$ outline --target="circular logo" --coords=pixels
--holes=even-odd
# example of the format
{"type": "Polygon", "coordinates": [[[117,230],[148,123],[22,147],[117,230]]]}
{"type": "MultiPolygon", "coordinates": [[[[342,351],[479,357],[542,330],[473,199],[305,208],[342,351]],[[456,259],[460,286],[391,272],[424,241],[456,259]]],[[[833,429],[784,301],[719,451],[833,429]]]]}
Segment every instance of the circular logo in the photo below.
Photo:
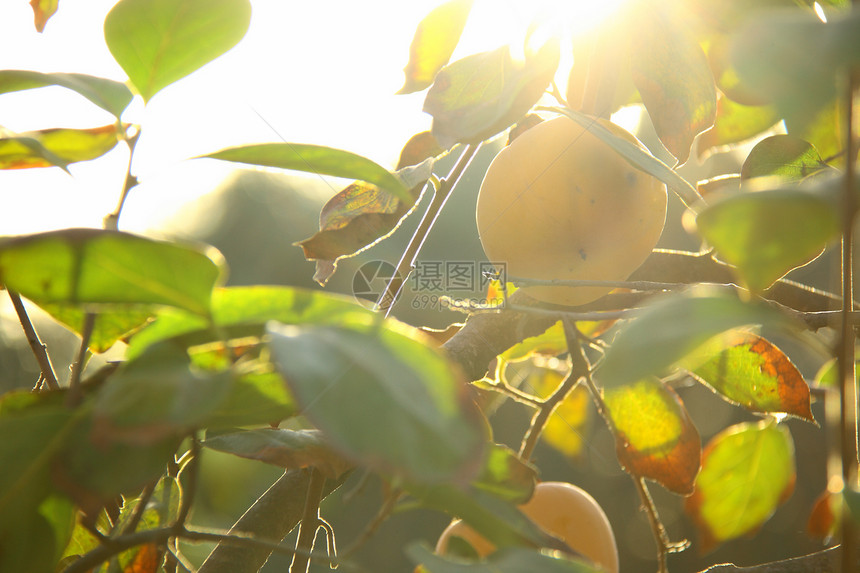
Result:
{"type": "MultiPolygon", "coordinates": [[[[357,301],[367,308],[375,309],[388,284],[397,273],[394,266],[386,261],[374,260],[365,263],[354,273],[352,284],[352,292],[357,301]]],[[[383,300],[381,306],[387,306],[383,300]]]]}

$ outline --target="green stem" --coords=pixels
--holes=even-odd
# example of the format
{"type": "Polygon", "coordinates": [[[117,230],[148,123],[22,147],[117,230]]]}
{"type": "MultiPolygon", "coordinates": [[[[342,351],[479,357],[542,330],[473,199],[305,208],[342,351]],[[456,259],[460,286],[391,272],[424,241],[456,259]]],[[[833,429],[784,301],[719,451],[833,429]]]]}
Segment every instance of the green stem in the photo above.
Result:
{"type": "Polygon", "coordinates": [[[87,359],[90,340],[95,326],[96,314],[87,312],[84,316],[84,322],[81,334],[81,343],[75,361],[72,363],[69,384],[69,390],[65,400],[68,407],[74,407],[80,402],[81,396],[80,381],[87,359]]]}

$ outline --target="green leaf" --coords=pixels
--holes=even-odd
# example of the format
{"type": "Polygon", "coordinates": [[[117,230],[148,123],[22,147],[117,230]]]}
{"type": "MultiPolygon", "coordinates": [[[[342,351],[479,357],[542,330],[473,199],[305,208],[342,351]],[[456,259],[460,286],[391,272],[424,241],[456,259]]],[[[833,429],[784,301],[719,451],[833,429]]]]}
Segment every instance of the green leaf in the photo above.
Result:
{"type": "Polygon", "coordinates": [[[211,247],[205,250],[175,243],[157,241],[125,233],[92,229],[66,229],[58,231],[0,239],[0,282],[37,303],[58,303],[87,305],[116,304],[156,304],[174,306],[203,315],[208,315],[212,289],[220,277],[223,264],[218,253],[211,247]]]}
{"type": "Polygon", "coordinates": [[[731,51],[734,65],[741,80],[755,93],[773,104],[786,119],[790,118],[799,126],[811,121],[820,110],[831,102],[836,94],[837,77],[860,62],[860,15],[852,11],[831,14],[826,25],[809,11],[794,10],[769,13],[752,19],[737,31],[731,51]]]}
{"type": "Polygon", "coordinates": [[[184,0],[180,3],[173,0],[121,0],[109,11],[104,24],[105,40],[113,56],[126,73],[145,101],[167,86],[186,76],[231,49],[243,38],[250,24],[251,8],[249,0],[184,0]]]}
{"type": "MultiPolygon", "coordinates": [[[[541,440],[567,456],[578,460],[583,455],[590,429],[592,399],[586,385],[578,384],[555,409],[541,432],[541,440]]],[[[523,388],[541,398],[548,398],[562,383],[563,373],[546,368],[538,368],[527,377],[523,388]]],[[[548,331],[556,327],[551,327],[548,331]]]]}
{"type": "MultiPolygon", "coordinates": [[[[89,341],[89,350],[96,353],[103,353],[110,349],[116,342],[125,338],[145,325],[155,314],[155,310],[144,305],[127,305],[113,304],[101,311],[95,316],[93,328],[89,341]]],[[[45,303],[38,305],[56,320],[80,336],[83,331],[86,313],[84,309],[71,305],[45,303]]]]}
{"type": "Polygon", "coordinates": [[[436,75],[443,66],[447,64],[458,43],[473,4],[473,0],[450,0],[433,9],[418,25],[410,49],[410,59],[404,71],[406,77],[404,85],[398,93],[405,94],[423,90],[432,84],[436,75]]]}
{"type": "Polygon", "coordinates": [[[211,321],[217,331],[210,328],[210,324],[205,318],[174,308],[161,308],[155,321],[132,337],[126,356],[130,360],[138,356],[148,347],[160,341],[171,339],[188,347],[209,342],[222,340],[225,333],[229,338],[263,337],[266,323],[271,320],[289,324],[337,324],[345,321],[369,319],[373,313],[357,304],[354,299],[334,294],[297,288],[272,286],[218,288],[213,291],[211,321]]]}
{"type": "MultiPolygon", "coordinates": [[[[837,388],[840,386],[837,359],[833,358],[820,367],[814,378],[816,385],[824,387],[837,388]]],[[[858,382],[860,382],[860,360],[855,365],[855,375],[858,382]]]]}
{"type": "Polygon", "coordinates": [[[600,573],[602,569],[592,567],[561,552],[539,551],[513,547],[496,552],[485,560],[478,562],[466,562],[438,556],[425,546],[415,543],[406,548],[407,553],[412,561],[429,573],[521,573],[527,571],[539,571],[543,573],[600,573]]]}
{"type": "Polygon", "coordinates": [[[295,430],[271,428],[263,429],[238,430],[230,432],[220,433],[206,439],[202,444],[211,449],[236,455],[245,458],[258,460],[287,469],[297,469],[311,467],[316,468],[328,477],[335,479],[342,474],[352,468],[353,464],[345,459],[331,447],[322,433],[317,430],[295,430]]]}
{"type": "Polygon", "coordinates": [[[533,493],[537,477],[537,469],[523,461],[514,451],[507,447],[499,444],[491,444],[482,469],[477,479],[473,484],[477,489],[489,492],[498,497],[514,503],[526,503],[533,493]]]}
{"type": "Polygon", "coordinates": [[[326,434],[332,445],[354,460],[374,469],[407,476],[420,482],[467,481],[478,472],[483,455],[484,427],[461,374],[435,349],[429,346],[417,334],[389,323],[377,327],[369,322],[349,327],[282,325],[271,323],[267,329],[274,363],[286,380],[304,415],[326,434]]]}
{"type": "Polygon", "coordinates": [[[553,111],[558,111],[568,116],[611,147],[633,166],[661,180],[681,198],[688,207],[700,202],[701,198],[695,188],[675,171],[645,149],[634,143],[613,133],[599,122],[595,117],[568,109],[547,108],[553,111]]]}
{"type": "Polygon", "coordinates": [[[676,393],[656,379],[645,379],[634,383],[606,390],[604,400],[615,430],[616,448],[619,460],[627,472],[637,477],[655,480],[670,491],[683,495],[691,494],[701,463],[701,439],[680,398],[676,393]]]}
{"type": "Polygon", "coordinates": [[[54,573],[57,562],[62,552],[62,547],[68,540],[76,510],[67,499],[56,496],[47,498],[37,511],[17,515],[15,525],[5,530],[0,526],[0,569],[5,573],[54,573]]]}
{"type": "Polygon", "coordinates": [[[716,89],[707,58],[698,43],[689,30],[689,23],[682,22],[661,4],[649,4],[647,10],[641,10],[636,16],[640,20],[634,31],[631,48],[631,69],[634,80],[657,133],[666,149],[682,164],[687,161],[694,137],[714,125],[716,110],[716,89]]]}
{"type": "Polygon", "coordinates": [[[793,440],[787,429],[770,419],[756,424],[746,423],[733,426],[720,433],[711,440],[704,453],[703,467],[697,480],[695,493],[685,500],[685,509],[695,520],[701,538],[702,550],[707,551],[724,542],[745,535],[754,534],[773,513],[792,493],[796,477],[793,440]]]}
{"type": "Polygon", "coordinates": [[[100,388],[94,407],[94,439],[106,443],[126,443],[149,444],[175,436],[181,436],[203,424],[207,417],[226,401],[233,383],[230,371],[208,372],[193,368],[186,353],[168,344],[149,347],[147,352],[135,359],[127,362],[100,388]]]}
{"type": "Polygon", "coordinates": [[[713,128],[701,134],[697,141],[697,153],[699,160],[703,160],[714,152],[729,151],[730,145],[748,140],[762,133],[778,123],[779,117],[775,110],[769,106],[752,106],[742,105],[724,97],[720,97],[717,102],[717,114],[713,128]]]}
{"type": "Polygon", "coordinates": [[[7,439],[0,440],[0,466],[3,470],[0,474],[0,531],[16,527],[16,516],[31,515],[53,490],[51,462],[55,454],[62,449],[75,422],[75,414],[63,405],[61,392],[46,394],[36,394],[20,391],[6,393],[0,400],[0,434],[7,439]]]}
{"type": "Polygon", "coordinates": [[[0,94],[49,86],[60,86],[76,92],[118,118],[130,103],[133,97],[132,93],[125,84],[104,78],[74,73],[44,73],[27,70],[1,70],[0,75],[0,94]]]}
{"type": "Polygon", "coordinates": [[[594,375],[607,389],[623,386],[662,372],[718,334],[731,329],[749,325],[766,325],[790,332],[803,329],[783,314],[765,305],[754,302],[744,302],[724,292],[707,289],[696,289],[688,292],[661,297],[647,307],[635,318],[621,328],[594,375]]]}
{"type": "Polygon", "coordinates": [[[359,180],[375,185],[409,204],[415,201],[410,194],[410,188],[394,174],[371,160],[347,151],[316,145],[292,143],[264,143],[229,148],[200,157],[285,169],[359,180]]]}
{"type": "Polygon", "coordinates": [[[773,135],[761,141],[751,150],[744,163],[741,172],[742,181],[758,177],[775,176],[787,181],[801,181],[823,170],[830,169],[828,165],[824,163],[815,147],[806,141],[790,135],[773,135]]]}
{"type": "Polygon", "coordinates": [[[693,374],[729,401],[756,412],[792,415],[814,423],[811,409],[809,388],[803,376],[792,362],[780,349],[762,337],[742,331],[733,331],[715,339],[687,359],[693,374]]]}
{"type": "Polygon", "coordinates": [[[56,128],[24,133],[10,137],[0,136],[0,169],[13,169],[57,166],[64,168],[71,163],[93,160],[111,151],[117,145],[119,136],[115,123],[101,127],[89,129],[56,128]],[[40,145],[32,145],[33,139],[40,145]]]}
{"type": "Polygon", "coordinates": [[[427,94],[423,110],[433,116],[432,133],[442,147],[451,148],[457,143],[478,143],[502,131],[522,118],[540,98],[550,83],[558,67],[559,49],[557,41],[549,41],[533,54],[527,55],[524,61],[514,61],[507,47],[468,56],[452,63],[441,70],[427,94]]]}
{"type": "Polygon", "coordinates": [[[755,191],[727,197],[711,204],[697,216],[696,223],[699,233],[707,242],[715,247],[721,259],[735,267],[743,285],[755,292],[763,291],[788,272],[817,258],[829,242],[840,234],[840,215],[826,197],[796,188],[755,191]]]}
{"type": "Polygon", "coordinates": [[[411,482],[404,484],[405,489],[420,502],[423,507],[444,512],[462,520],[496,547],[501,548],[522,546],[535,548],[557,546],[561,543],[545,533],[530,520],[514,505],[508,500],[500,498],[489,492],[472,487],[463,488],[450,484],[426,485],[411,482]]]}

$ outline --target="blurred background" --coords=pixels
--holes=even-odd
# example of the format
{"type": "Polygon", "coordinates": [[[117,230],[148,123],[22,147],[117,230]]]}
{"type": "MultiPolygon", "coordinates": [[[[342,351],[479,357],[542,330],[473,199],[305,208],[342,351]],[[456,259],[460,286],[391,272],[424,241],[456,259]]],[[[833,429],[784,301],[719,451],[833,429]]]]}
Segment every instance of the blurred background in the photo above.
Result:
{"type": "MultiPolygon", "coordinates": [[[[187,158],[237,144],[282,140],[330,145],[359,153],[391,168],[408,137],[429,127],[429,117],[420,112],[423,95],[396,96],[415,25],[438,1],[361,3],[326,0],[302,4],[255,0],[251,33],[236,49],[155,97],[144,110],[137,101],[130,112],[144,127],[134,168],[143,183],[133,191],[121,221],[122,229],[151,235],[203,241],[222,251],[230,269],[228,285],[274,284],[313,288],[314,266],[294,243],[317,232],[320,207],[347,183],[337,179],[253,169],[187,158]]],[[[72,178],[56,169],[0,173],[0,234],[9,235],[72,226],[100,226],[102,217],[114,208],[128,153],[119,147],[102,159],[72,166],[72,178]]],[[[74,71],[124,79],[103,45],[100,26],[112,0],[64,0],[42,36],[33,31],[27,2],[0,5],[0,69],[74,71]]],[[[623,572],[653,571],[655,546],[633,484],[616,462],[613,440],[593,410],[585,447],[580,457],[573,459],[541,444],[535,458],[543,480],[563,480],[585,487],[605,509],[617,535],[623,572]]],[[[806,537],[805,524],[814,499],[825,486],[823,430],[804,422],[787,421],[797,446],[797,491],[753,539],[734,541],[704,556],[694,548],[669,558],[672,571],[697,571],[719,562],[751,564],[812,552],[822,546],[806,537]]],[[[209,451],[204,454],[199,504],[192,523],[227,529],[280,474],[279,469],[209,451]]],[[[456,260],[479,263],[485,260],[473,222],[476,196],[484,171],[504,140],[499,138],[484,145],[459,184],[419,257],[418,265],[456,260]]],[[[0,125],[16,131],[62,126],[89,127],[111,121],[78,97],[57,88],[0,96],[0,125]]],[[[356,560],[370,572],[412,571],[401,547],[417,538],[432,545],[449,520],[436,512],[416,510],[394,514],[356,554],[356,560]]],[[[333,525],[342,548],[358,537],[373,517],[381,501],[381,483],[355,475],[323,504],[323,516],[333,525]]],[[[523,25],[522,2],[478,2],[456,56],[502,45],[523,25]]],[[[0,390],[32,387],[39,370],[4,299],[0,313],[0,390]]],[[[351,294],[356,271],[365,263],[379,260],[396,264],[427,203],[428,197],[391,237],[353,258],[342,260],[325,290],[351,294]]],[[[678,389],[705,442],[728,425],[755,417],[725,403],[700,385],[691,384],[678,389]]],[[[437,292],[413,289],[410,282],[392,314],[416,326],[444,327],[465,318],[440,306],[437,292]]],[[[672,539],[696,539],[692,525],[682,514],[682,499],[653,484],[652,493],[672,539]]],[[[58,373],[65,373],[78,339],[36,312],[37,329],[49,347],[58,373]]],[[[532,414],[518,405],[505,405],[491,418],[497,440],[516,449],[532,414]]],[[[697,250],[700,244],[681,227],[682,204],[671,194],[668,222],[660,247],[697,250]]],[[[715,155],[700,165],[693,160],[680,171],[690,182],[738,170],[738,154],[715,155]]],[[[791,276],[824,289],[830,286],[835,254],[829,253],[791,276]]],[[[656,154],[669,162],[646,120],[634,109],[621,118],[656,154]]],[[[809,378],[813,376],[822,358],[786,340],[783,348],[809,378]]],[[[199,563],[212,547],[205,544],[185,547],[188,555],[199,563]]],[[[274,556],[264,571],[285,571],[290,560],[274,556]]],[[[455,159],[448,156],[437,164],[436,173],[445,175],[455,159]]],[[[456,294],[465,298],[483,298],[483,291],[477,289],[456,294]]],[[[824,419],[820,404],[812,405],[817,420],[824,419]]],[[[122,355],[118,349],[99,360],[122,355]]]]}

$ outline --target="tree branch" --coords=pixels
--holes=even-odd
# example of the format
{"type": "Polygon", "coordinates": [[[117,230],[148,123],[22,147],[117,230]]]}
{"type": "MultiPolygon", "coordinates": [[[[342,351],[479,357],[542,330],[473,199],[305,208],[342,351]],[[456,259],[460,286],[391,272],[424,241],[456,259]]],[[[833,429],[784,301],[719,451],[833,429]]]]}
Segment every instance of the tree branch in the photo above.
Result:
{"type": "MultiPolygon", "coordinates": [[[[304,509],[306,493],[309,485],[309,472],[295,470],[286,472],[263,494],[254,503],[230,529],[229,534],[248,536],[258,539],[280,541],[300,522],[304,509]]],[[[239,547],[234,544],[222,542],[218,544],[199,569],[197,573],[256,573],[265,563],[272,552],[271,547],[261,546],[249,546],[239,547]]],[[[337,479],[327,479],[323,492],[323,498],[340,486],[349,474],[347,473],[337,479]]]]}
{"type": "MultiPolygon", "coordinates": [[[[526,338],[539,335],[560,318],[559,314],[525,312],[507,309],[501,312],[475,314],[469,317],[462,329],[443,345],[451,358],[460,365],[470,380],[480,379],[487,371],[488,364],[499,354],[526,338]]],[[[656,250],[628,280],[635,281],[694,284],[699,283],[732,284],[734,277],[731,267],[714,259],[711,255],[676,251],[656,250]]],[[[781,280],[764,293],[766,299],[803,313],[821,312],[839,308],[840,297],[792,281],[781,280]]],[[[655,295],[651,292],[611,293],[591,303],[577,307],[549,307],[536,301],[520,290],[508,297],[508,307],[528,307],[561,311],[590,312],[631,308],[642,304],[648,298],[655,295]]]]}

